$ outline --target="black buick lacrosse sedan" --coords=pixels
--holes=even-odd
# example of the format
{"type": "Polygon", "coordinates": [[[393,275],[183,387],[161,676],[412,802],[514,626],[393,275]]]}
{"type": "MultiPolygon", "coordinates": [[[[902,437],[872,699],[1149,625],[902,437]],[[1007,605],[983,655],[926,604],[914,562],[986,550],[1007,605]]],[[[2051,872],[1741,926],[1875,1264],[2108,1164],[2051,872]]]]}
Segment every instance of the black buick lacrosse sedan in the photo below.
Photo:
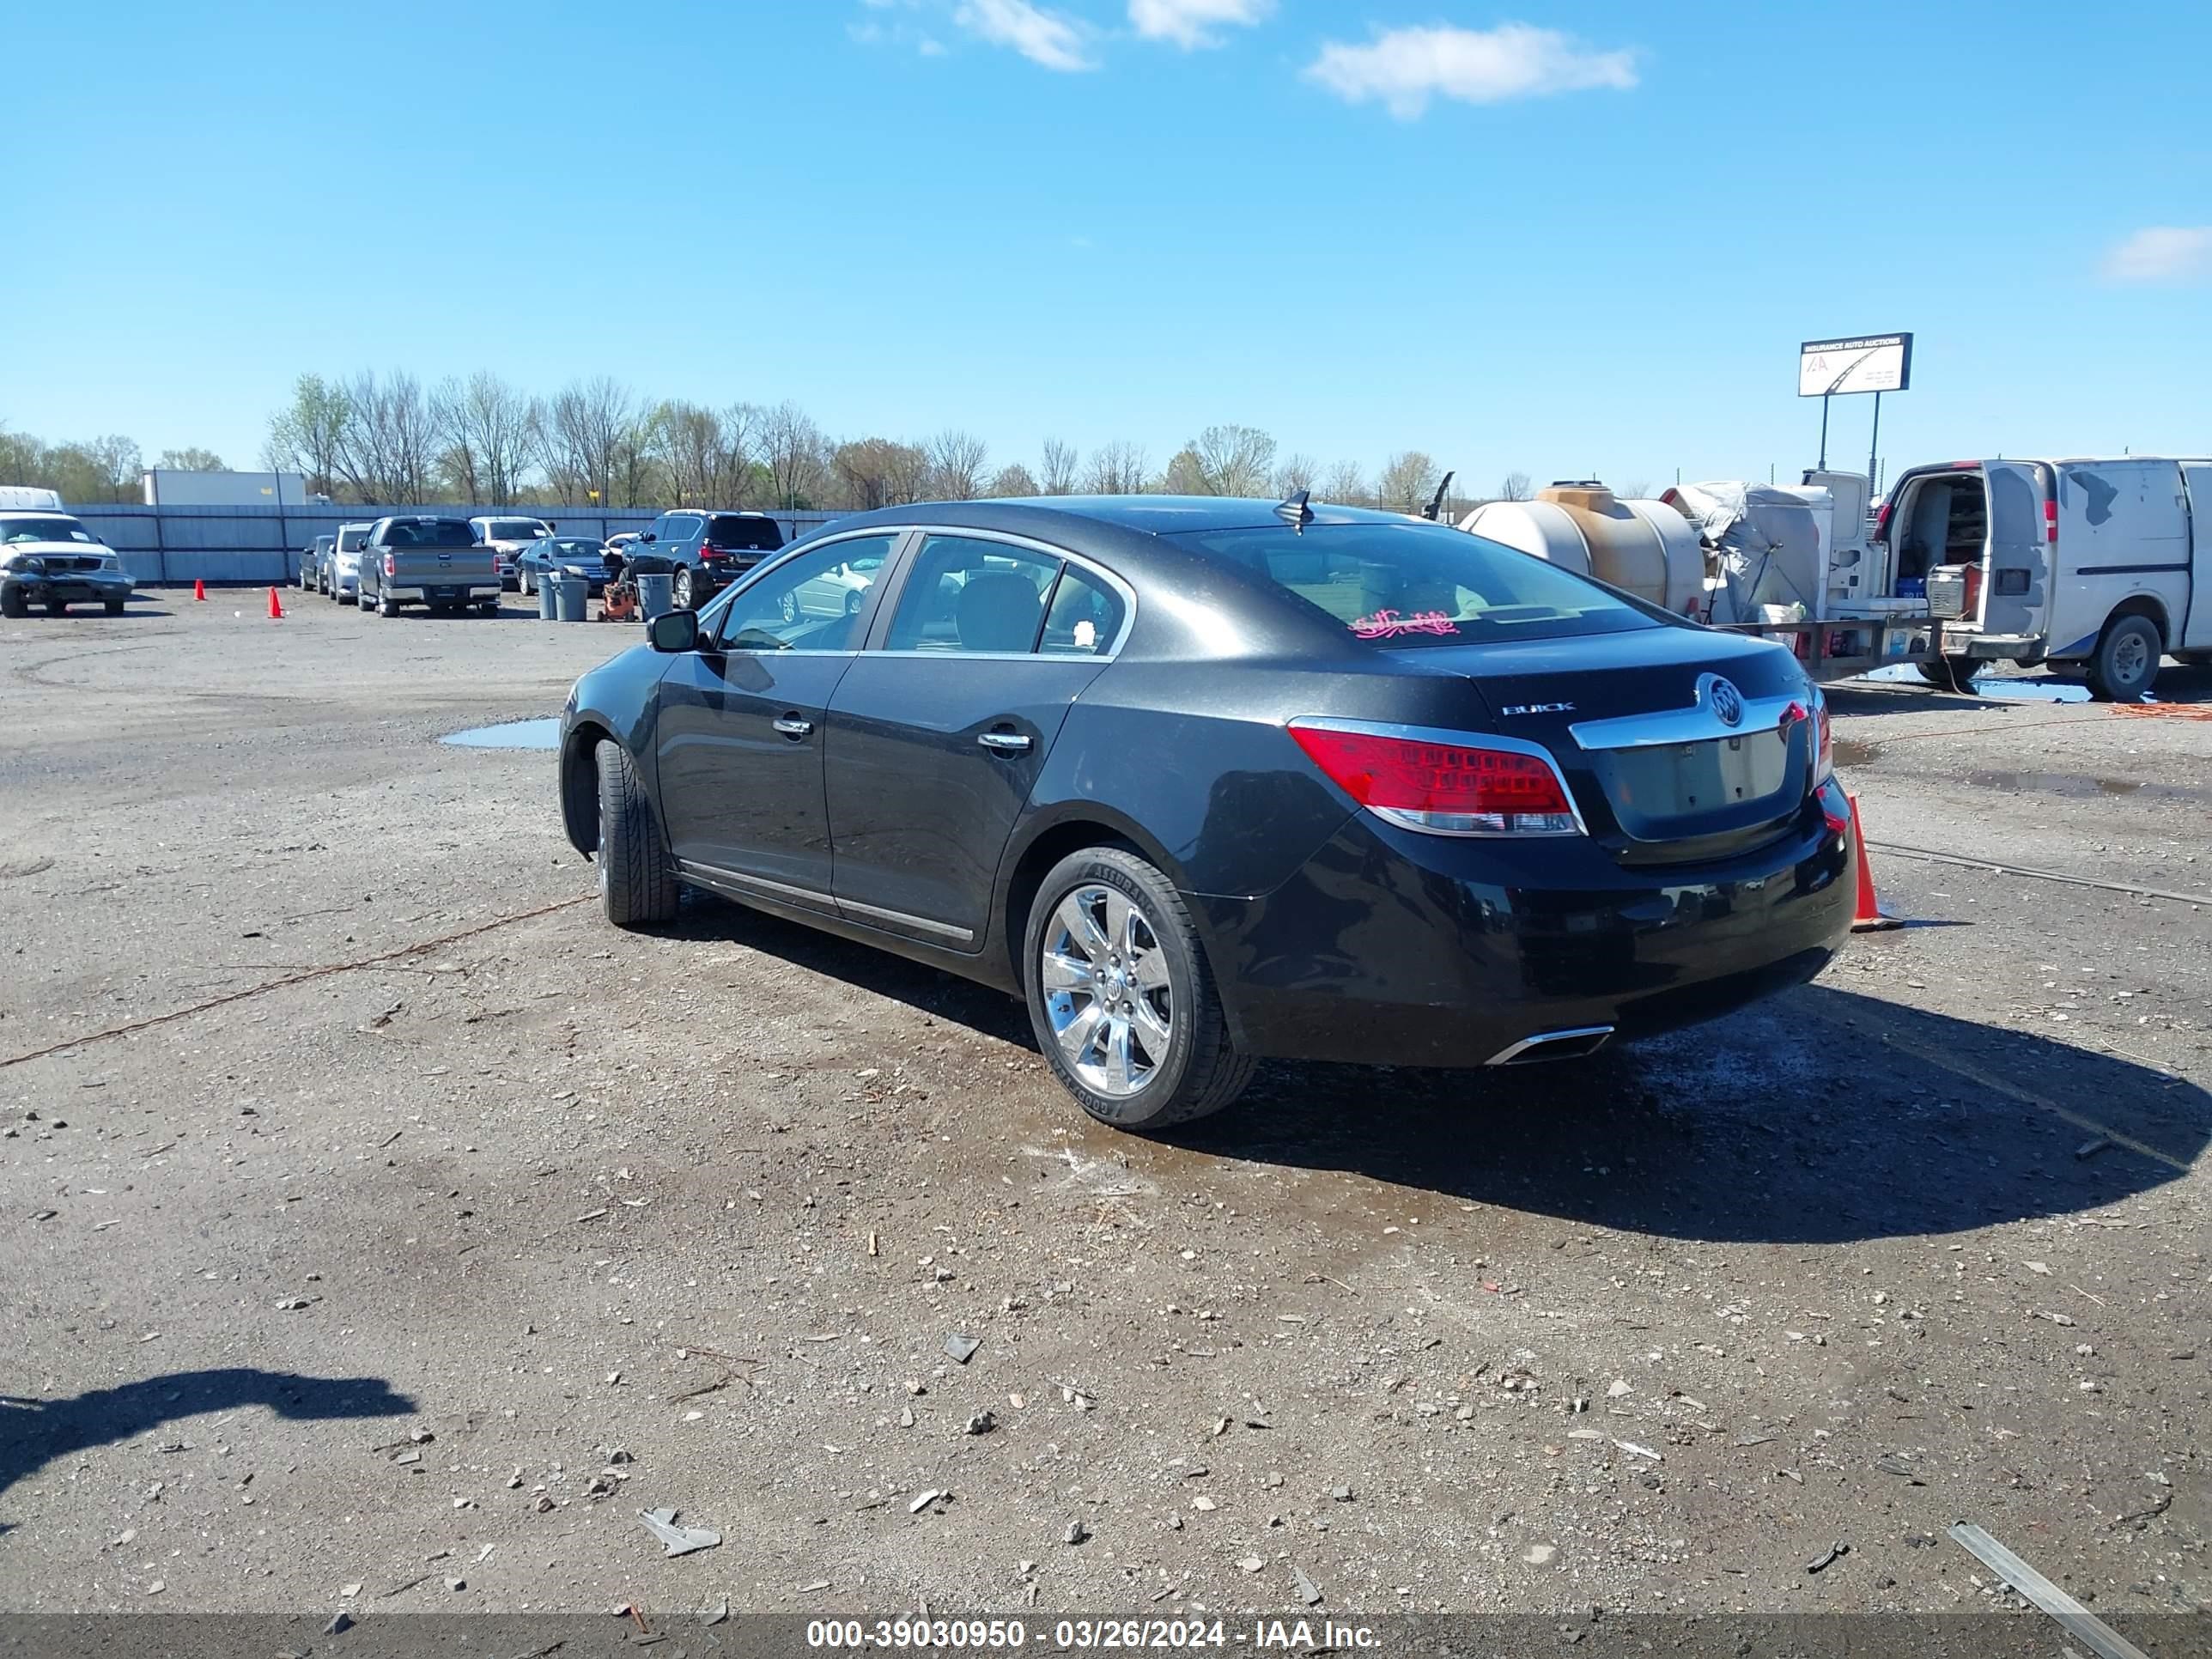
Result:
{"type": "Polygon", "coordinates": [[[1848,805],[1832,775],[1827,708],[1788,650],[1704,628],[1523,553],[1427,521],[1307,503],[1143,496],[915,505],[848,518],[766,561],[704,609],[656,617],[648,641],[580,678],[564,711],[559,788],[568,836],[596,860],[605,914],[623,927],[667,921],[685,884],[975,979],[1025,1000],[1042,1054],[1088,1112],[1133,1129],[1186,1121],[1231,1102],[1261,1056],[1441,1066],[1512,1065],[1587,1054],[1603,1043],[1708,1018],[1816,974],[1847,933],[1856,896],[1848,805]]]}

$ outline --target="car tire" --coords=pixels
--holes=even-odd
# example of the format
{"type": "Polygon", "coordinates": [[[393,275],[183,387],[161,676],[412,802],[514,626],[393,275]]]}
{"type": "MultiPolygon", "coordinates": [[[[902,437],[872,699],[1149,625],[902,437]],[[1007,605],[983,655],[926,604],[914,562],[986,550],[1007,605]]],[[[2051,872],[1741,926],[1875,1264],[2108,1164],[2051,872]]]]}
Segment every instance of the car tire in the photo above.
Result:
{"type": "Polygon", "coordinates": [[[119,599],[108,599],[104,603],[106,614],[111,617],[120,617],[125,613],[125,601],[119,599]]]}
{"type": "Polygon", "coordinates": [[[862,608],[864,595],[860,590],[848,592],[844,603],[844,615],[849,620],[858,617],[862,608]]]}
{"type": "Polygon", "coordinates": [[[678,908],[679,887],[655,811],[628,752],[617,742],[604,739],[596,750],[599,817],[598,884],[603,911],[609,921],[624,929],[639,929],[672,921],[678,908]]]}
{"type": "Polygon", "coordinates": [[[1254,1064],[1231,1044],[1218,990],[1189,913],[1171,883],[1147,860],[1119,848],[1093,848],[1072,854],[1053,867],[1039,887],[1024,927],[1022,963],[1025,996],[1037,1045],[1057,1078],[1091,1116],[1119,1128],[1152,1131],[1204,1117],[1232,1103],[1249,1080],[1254,1064]],[[1133,1012],[1117,1021],[1097,1014],[1119,998],[1118,1007],[1133,1012]],[[1140,1079],[1131,1075],[1139,1063],[1148,1068],[1140,1079]]]}
{"type": "Polygon", "coordinates": [[[0,588],[0,615],[10,619],[21,619],[27,615],[28,606],[24,595],[19,588],[0,588]]]}
{"type": "Polygon", "coordinates": [[[2163,646],[2158,628],[2151,619],[2136,612],[2111,620],[2088,665],[2087,679],[2093,696],[2100,701],[2135,702],[2149,691],[2156,682],[2163,646]]]}
{"type": "Polygon", "coordinates": [[[398,617],[400,612],[400,605],[397,600],[388,596],[380,596],[375,607],[380,616],[387,619],[398,617]]]}
{"type": "Polygon", "coordinates": [[[1970,679],[1981,665],[1969,658],[1953,656],[1933,661],[1923,660],[1915,664],[1918,673],[1929,684],[1966,695],[1973,695],[1970,679]]]}
{"type": "Polygon", "coordinates": [[[672,575],[672,601],[676,607],[681,609],[694,609],[694,580],[690,567],[680,564],[672,575]]]}
{"type": "Polygon", "coordinates": [[[46,602],[46,609],[49,616],[57,617],[65,616],[67,610],[67,601],[57,599],[50,599],[46,602]]]}
{"type": "Polygon", "coordinates": [[[526,567],[518,571],[516,579],[518,586],[518,592],[520,597],[526,599],[532,596],[531,574],[526,567]]]}

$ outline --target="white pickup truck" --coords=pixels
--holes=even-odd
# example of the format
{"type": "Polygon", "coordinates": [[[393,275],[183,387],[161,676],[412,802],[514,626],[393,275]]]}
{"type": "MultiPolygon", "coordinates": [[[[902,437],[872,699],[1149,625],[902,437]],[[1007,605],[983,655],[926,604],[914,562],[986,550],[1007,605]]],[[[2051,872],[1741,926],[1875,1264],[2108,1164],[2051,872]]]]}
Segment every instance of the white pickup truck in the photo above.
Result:
{"type": "Polygon", "coordinates": [[[1966,460],[1911,468],[1895,479],[1870,538],[1876,593],[1926,599],[1947,659],[1960,665],[1992,658],[2079,666],[2098,697],[2132,702],[2151,690],[2165,655],[2191,665],[2212,663],[2212,459],[2137,457],[1966,460]]]}

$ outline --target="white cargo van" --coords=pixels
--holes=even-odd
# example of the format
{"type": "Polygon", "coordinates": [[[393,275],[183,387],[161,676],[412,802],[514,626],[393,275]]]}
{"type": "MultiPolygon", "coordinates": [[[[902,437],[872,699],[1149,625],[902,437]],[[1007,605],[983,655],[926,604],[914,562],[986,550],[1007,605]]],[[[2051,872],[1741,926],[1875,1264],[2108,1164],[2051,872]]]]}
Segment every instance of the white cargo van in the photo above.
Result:
{"type": "Polygon", "coordinates": [[[2099,697],[2132,701],[2151,689],[2164,654],[2191,663],[2212,662],[2212,459],[2125,457],[2108,459],[1967,460],[1912,468],[1895,478],[1870,538],[1869,598],[1924,599],[1942,627],[1943,655],[1953,660],[1998,659],[2081,665],[2099,697]]]}

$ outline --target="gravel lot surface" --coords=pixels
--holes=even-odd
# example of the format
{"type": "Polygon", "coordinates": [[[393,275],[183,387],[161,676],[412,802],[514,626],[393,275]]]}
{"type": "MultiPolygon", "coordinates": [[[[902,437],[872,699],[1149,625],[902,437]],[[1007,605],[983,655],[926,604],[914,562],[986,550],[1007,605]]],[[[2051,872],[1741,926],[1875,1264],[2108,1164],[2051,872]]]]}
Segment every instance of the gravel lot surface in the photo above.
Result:
{"type": "Polygon", "coordinates": [[[1820,981],[1729,1022],[1578,1065],[1492,1076],[1273,1066],[1231,1113],[1160,1143],[1092,1126],[1049,1079],[1014,1003],[915,966],[706,899],[651,938],[606,927],[556,818],[549,755],[441,745],[454,728],[555,714],[574,675],[637,635],[616,627],[370,617],[293,592],[277,624],[254,592],[143,599],[128,617],[0,623],[0,1605],[15,1611],[700,1607],[879,1613],[908,1611],[1970,1610],[2009,1597],[1943,1530],[1976,1521],[2107,1617],[2212,1607],[2212,1341],[2204,1149],[2212,1113],[2212,678],[2172,671],[2155,712],[1869,688],[1838,694],[1844,762],[1874,842],[2181,896],[2158,898],[1877,851],[1881,896],[1912,927],[1858,939],[1820,981]],[[671,1559],[638,1516],[666,1508],[720,1545],[671,1559]]]}

